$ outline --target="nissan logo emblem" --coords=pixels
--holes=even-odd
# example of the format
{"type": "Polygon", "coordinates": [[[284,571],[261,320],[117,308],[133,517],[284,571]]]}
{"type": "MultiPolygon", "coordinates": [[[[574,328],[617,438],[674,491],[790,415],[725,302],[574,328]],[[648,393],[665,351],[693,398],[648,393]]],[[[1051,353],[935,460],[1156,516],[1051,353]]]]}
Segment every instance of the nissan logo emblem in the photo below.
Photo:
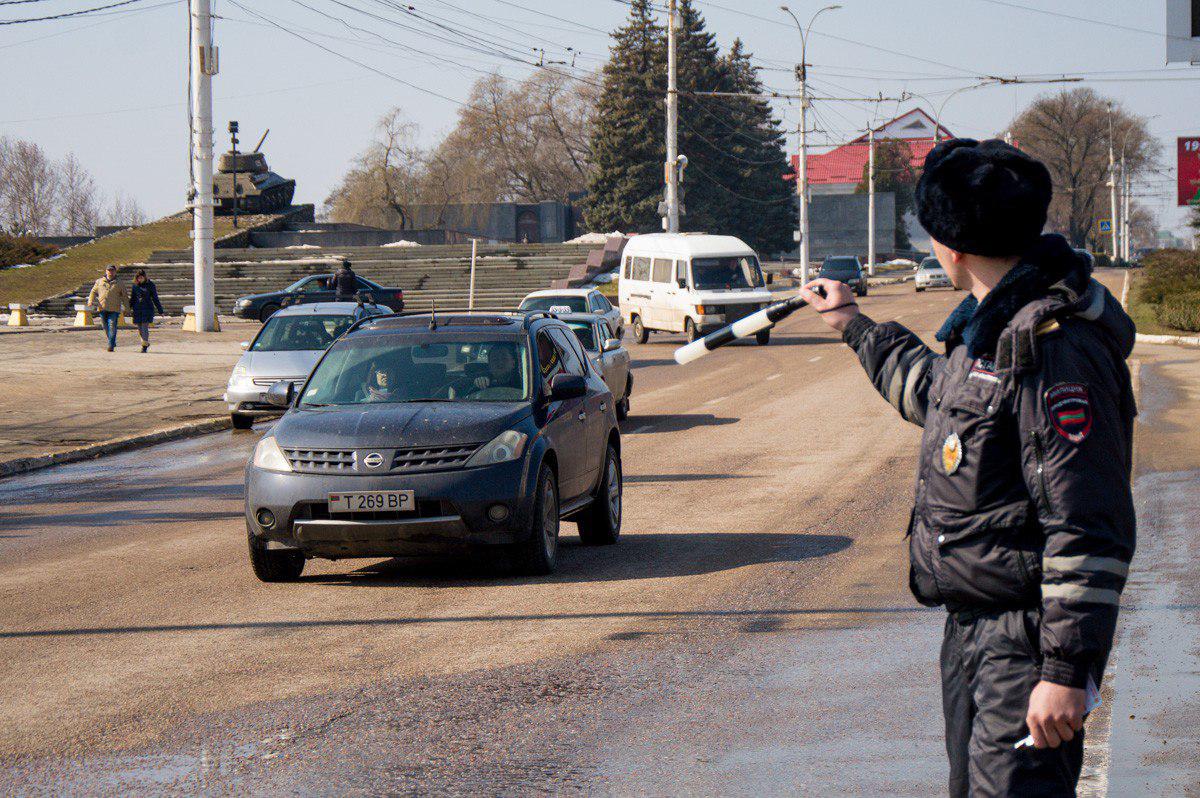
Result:
{"type": "Polygon", "coordinates": [[[369,468],[378,468],[383,465],[384,461],[383,455],[378,452],[373,452],[367,455],[366,455],[363,461],[364,465],[369,468]]]}

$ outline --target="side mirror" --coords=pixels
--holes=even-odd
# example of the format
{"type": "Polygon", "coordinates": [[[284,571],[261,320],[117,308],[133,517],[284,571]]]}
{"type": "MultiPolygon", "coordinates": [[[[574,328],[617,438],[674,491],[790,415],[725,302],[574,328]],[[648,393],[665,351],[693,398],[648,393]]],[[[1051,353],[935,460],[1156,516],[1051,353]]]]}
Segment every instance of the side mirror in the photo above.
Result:
{"type": "Polygon", "coordinates": [[[293,383],[285,380],[276,382],[271,385],[264,397],[266,403],[275,407],[285,408],[289,407],[293,404],[295,397],[295,388],[293,383]]]}
{"type": "Polygon", "coordinates": [[[678,278],[676,282],[679,288],[686,290],[687,286],[687,282],[686,278],[678,278]]]}
{"type": "Polygon", "coordinates": [[[558,401],[582,397],[586,394],[587,388],[586,380],[578,375],[561,373],[552,378],[550,389],[550,399],[558,401]]]}
{"type": "Polygon", "coordinates": [[[615,351],[621,347],[621,341],[617,338],[607,338],[603,344],[603,351],[608,352],[615,351]]]}
{"type": "Polygon", "coordinates": [[[248,341],[244,341],[240,342],[240,347],[242,350],[246,350],[250,347],[250,342],[248,341]]]}

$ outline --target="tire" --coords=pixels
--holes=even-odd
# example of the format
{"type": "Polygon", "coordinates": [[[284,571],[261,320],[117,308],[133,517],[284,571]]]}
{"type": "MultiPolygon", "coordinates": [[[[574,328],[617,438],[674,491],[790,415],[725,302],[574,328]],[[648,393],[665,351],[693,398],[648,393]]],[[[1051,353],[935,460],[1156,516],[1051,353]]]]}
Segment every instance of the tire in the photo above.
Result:
{"type": "Polygon", "coordinates": [[[633,336],[636,343],[641,344],[645,344],[648,340],[649,334],[643,324],[639,315],[633,315],[632,320],[633,336]]]}
{"type": "Polygon", "coordinates": [[[286,550],[268,550],[257,543],[253,535],[248,532],[248,544],[251,565],[255,575],[259,580],[266,583],[287,582],[294,581],[299,578],[304,568],[305,560],[301,552],[286,550]]]}
{"type": "Polygon", "coordinates": [[[685,319],[684,330],[686,338],[689,343],[696,341],[700,337],[699,332],[693,320],[689,317],[685,319]]]}
{"type": "Polygon", "coordinates": [[[623,421],[628,417],[630,407],[628,395],[626,397],[617,402],[615,408],[615,413],[618,421],[623,421]]]}
{"type": "Polygon", "coordinates": [[[516,546],[516,570],[523,575],[547,575],[555,570],[557,563],[557,551],[560,521],[558,491],[554,475],[549,466],[542,464],[539,474],[528,539],[516,546]]]}
{"type": "Polygon", "coordinates": [[[240,413],[231,413],[231,420],[233,428],[239,430],[248,430],[252,428],[254,419],[253,416],[240,413]]]}
{"type": "Polygon", "coordinates": [[[588,508],[576,518],[581,540],[585,546],[610,545],[616,543],[620,534],[623,504],[623,483],[620,459],[615,448],[610,444],[607,449],[604,468],[596,498],[588,508]]]}
{"type": "Polygon", "coordinates": [[[758,331],[755,336],[756,343],[761,346],[765,346],[769,344],[770,338],[770,329],[758,331]]]}
{"type": "Polygon", "coordinates": [[[915,287],[915,292],[923,292],[925,289],[922,287],[915,287]]]}
{"type": "Polygon", "coordinates": [[[280,305],[272,303],[268,303],[261,308],[259,314],[259,320],[264,323],[280,309],[280,305]]]}

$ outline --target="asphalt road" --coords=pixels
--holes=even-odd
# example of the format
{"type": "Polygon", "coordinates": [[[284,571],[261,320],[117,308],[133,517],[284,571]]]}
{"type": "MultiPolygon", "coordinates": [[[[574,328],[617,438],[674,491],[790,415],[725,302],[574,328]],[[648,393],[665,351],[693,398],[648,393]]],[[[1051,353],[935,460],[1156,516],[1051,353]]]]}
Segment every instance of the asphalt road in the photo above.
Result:
{"type": "MultiPolygon", "coordinates": [[[[636,379],[632,414],[625,425],[626,516],[618,546],[585,550],[566,525],[559,572],[548,579],[495,578],[447,560],[311,562],[301,583],[267,586],[255,581],[247,563],[241,505],[241,468],[259,433],[224,433],[0,482],[0,713],[0,793],[481,794],[931,795],[945,790],[935,658],[943,615],[919,608],[907,594],[903,536],[918,436],[870,389],[851,353],[809,313],[786,321],[769,346],[735,345],[684,368],[672,364],[676,336],[633,347],[636,379]]],[[[873,291],[864,308],[878,319],[898,318],[927,338],[960,295],[892,286],[873,291]]],[[[1102,793],[1109,763],[1108,722],[1089,756],[1088,786],[1102,793]]],[[[1175,519],[1175,535],[1197,542],[1175,519]]],[[[1167,409],[1180,401],[1164,387],[1167,409]]],[[[1136,646],[1117,663],[1146,653],[1136,646]]]]}

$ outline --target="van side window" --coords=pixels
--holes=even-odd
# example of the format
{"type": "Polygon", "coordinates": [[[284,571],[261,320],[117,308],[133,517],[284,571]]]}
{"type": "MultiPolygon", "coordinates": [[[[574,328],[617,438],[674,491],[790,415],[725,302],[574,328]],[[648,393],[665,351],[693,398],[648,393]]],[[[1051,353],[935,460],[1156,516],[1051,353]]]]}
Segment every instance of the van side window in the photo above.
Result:
{"type": "Polygon", "coordinates": [[[653,282],[666,283],[670,282],[671,277],[672,261],[668,259],[656,258],[653,261],[653,282]]]}
{"type": "Polygon", "coordinates": [[[650,258],[644,257],[633,257],[633,270],[632,279],[640,281],[649,281],[651,278],[651,263],[650,258]]]}
{"type": "Polygon", "coordinates": [[[677,284],[681,279],[686,281],[688,274],[688,270],[687,261],[683,260],[677,260],[675,263],[674,279],[677,284]]]}
{"type": "Polygon", "coordinates": [[[622,279],[632,279],[632,256],[626,256],[623,262],[623,266],[621,274],[622,279]]]}

